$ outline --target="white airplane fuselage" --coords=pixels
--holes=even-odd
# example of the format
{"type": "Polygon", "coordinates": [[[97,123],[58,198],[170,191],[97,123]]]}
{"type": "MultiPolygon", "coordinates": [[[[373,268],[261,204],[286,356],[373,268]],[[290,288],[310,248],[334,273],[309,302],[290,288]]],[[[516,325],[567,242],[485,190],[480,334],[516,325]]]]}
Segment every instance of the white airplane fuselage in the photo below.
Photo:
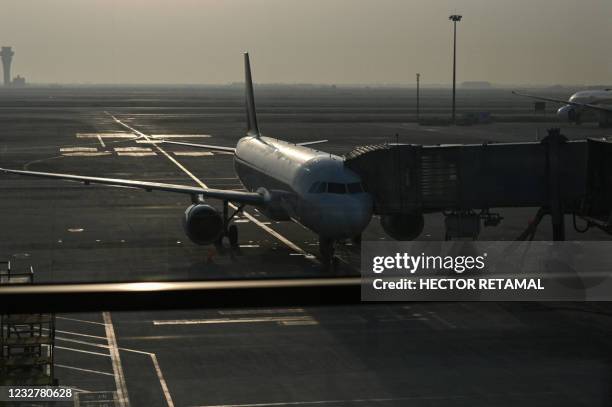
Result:
{"type": "MultiPolygon", "coordinates": [[[[569,102],[580,104],[586,104],[599,106],[612,109],[612,90],[587,90],[574,93],[569,99],[569,102]]],[[[557,114],[559,117],[565,120],[574,121],[579,120],[580,115],[586,110],[582,107],[570,104],[568,104],[558,109],[557,114]]]]}
{"type": "Polygon", "coordinates": [[[267,137],[247,136],[239,140],[235,150],[234,163],[236,173],[247,190],[264,194],[266,203],[258,209],[273,220],[293,220],[325,238],[334,239],[358,237],[371,220],[373,208],[372,197],[362,189],[360,176],[344,166],[344,159],[338,156],[288,142],[267,137]]]}

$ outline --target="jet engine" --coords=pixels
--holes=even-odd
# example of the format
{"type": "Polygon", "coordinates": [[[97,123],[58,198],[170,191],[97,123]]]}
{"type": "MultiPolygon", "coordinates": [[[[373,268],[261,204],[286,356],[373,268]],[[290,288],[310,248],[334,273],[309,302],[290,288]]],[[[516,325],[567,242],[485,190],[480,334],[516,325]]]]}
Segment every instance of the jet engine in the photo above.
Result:
{"type": "Polygon", "coordinates": [[[183,227],[189,239],[196,244],[201,245],[206,245],[215,242],[219,237],[223,230],[223,219],[220,213],[212,206],[203,204],[194,204],[187,208],[183,220],[183,227]]]}
{"type": "Polygon", "coordinates": [[[557,114],[558,117],[562,119],[570,122],[574,122],[578,123],[580,120],[580,116],[575,107],[570,105],[566,105],[558,109],[557,114]]]}
{"type": "Polygon", "coordinates": [[[409,214],[404,214],[382,215],[380,221],[381,225],[386,233],[395,240],[406,241],[413,240],[419,236],[422,232],[424,227],[424,218],[422,213],[407,213],[409,214]]]}

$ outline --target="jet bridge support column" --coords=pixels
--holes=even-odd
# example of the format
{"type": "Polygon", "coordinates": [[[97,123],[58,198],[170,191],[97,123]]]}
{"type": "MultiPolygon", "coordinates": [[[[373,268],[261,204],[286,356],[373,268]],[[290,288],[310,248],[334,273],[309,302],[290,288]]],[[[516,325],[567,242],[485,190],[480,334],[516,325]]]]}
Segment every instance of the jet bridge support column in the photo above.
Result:
{"type": "MultiPolygon", "coordinates": [[[[9,386],[43,386],[58,385],[54,375],[55,314],[49,313],[23,314],[9,314],[2,312],[0,316],[0,385],[9,386]]],[[[26,272],[17,273],[11,269],[11,263],[3,260],[0,264],[0,285],[11,284],[33,284],[33,268],[26,272]]]]}
{"type": "Polygon", "coordinates": [[[552,222],[553,241],[565,241],[565,219],[561,193],[562,184],[562,180],[560,175],[562,171],[561,164],[561,160],[562,146],[566,144],[567,138],[560,133],[560,128],[553,128],[548,131],[548,136],[541,141],[547,148],[547,165],[548,193],[549,209],[552,222]]]}

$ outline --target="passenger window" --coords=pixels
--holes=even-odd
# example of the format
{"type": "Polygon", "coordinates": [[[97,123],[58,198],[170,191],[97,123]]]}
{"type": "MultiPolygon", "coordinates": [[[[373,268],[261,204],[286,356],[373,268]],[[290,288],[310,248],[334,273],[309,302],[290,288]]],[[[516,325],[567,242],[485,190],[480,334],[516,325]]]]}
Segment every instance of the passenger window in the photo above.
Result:
{"type": "Polygon", "coordinates": [[[308,192],[311,193],[316,193],[318,188],[319,187],[321,183],[320,182],[316,182],[314,183],[313,183],[308,192]]]}
{"type": "Polygon", "coordinates": [[[345,194],[346,192],[346,188],[345,184],[337,183],[328,183],[328,193],[341,194],[345,194]]]}
{"type": "Polygon", "coordinates": [[[347,185],[348,191],[351,194],[361,193],[364,192],[363,188],[361,184],[362,183],[356,182],[358,183],[350,183],[347,185]]]}

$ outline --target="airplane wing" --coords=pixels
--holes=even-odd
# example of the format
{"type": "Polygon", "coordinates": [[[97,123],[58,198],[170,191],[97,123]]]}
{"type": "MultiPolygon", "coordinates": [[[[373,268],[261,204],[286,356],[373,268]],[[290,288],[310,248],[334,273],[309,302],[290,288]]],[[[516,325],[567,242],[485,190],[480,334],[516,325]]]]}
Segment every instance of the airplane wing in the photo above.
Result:
{"type": "Polygon", "coordinates": [[[212,145],[199,144],[193,143],[181,142],[162,140],[161,142],[165,144],[172,144],[186,146],[191,147],[208,149],[217,151],[221,151],[235,153],[236,149],[232,147],[228,147],[212,145]]]}
{"type": "Polygon", "coordinates": [[[0,168],[0,172],[29,176],[51,178],[71,181],[82,182],[86,185],[93,184],[103,184],[113,186],[136,188],[144,189],[148,191],[161,191],[187,194],[193,196],[199,196],[253,205],[260,205],[264,204],[264,196],[258,193],[230,190],[213,189],[190,186],[132,180],[119,179],[95,177],[31,171],[16,170],[0,168]]]}
{"type": "Polygon", "coordinates": [[[606,112],[612,112],[612,108],[610,108],[598,105],[578,103],[569,101],[567,100],[538,96],[512,91],[512,93],[519,96],[528,97],[533,99],[545,101],[562,104],[591,109],[606,112]]]}
{"type": "Polygon", "coordinates": [[[324,140],[310,141],[306,142],[296,143],[297,145],[304,146],[312,145],[316,144],[325,143],[329,141],[326,139],[324,140]]]}

